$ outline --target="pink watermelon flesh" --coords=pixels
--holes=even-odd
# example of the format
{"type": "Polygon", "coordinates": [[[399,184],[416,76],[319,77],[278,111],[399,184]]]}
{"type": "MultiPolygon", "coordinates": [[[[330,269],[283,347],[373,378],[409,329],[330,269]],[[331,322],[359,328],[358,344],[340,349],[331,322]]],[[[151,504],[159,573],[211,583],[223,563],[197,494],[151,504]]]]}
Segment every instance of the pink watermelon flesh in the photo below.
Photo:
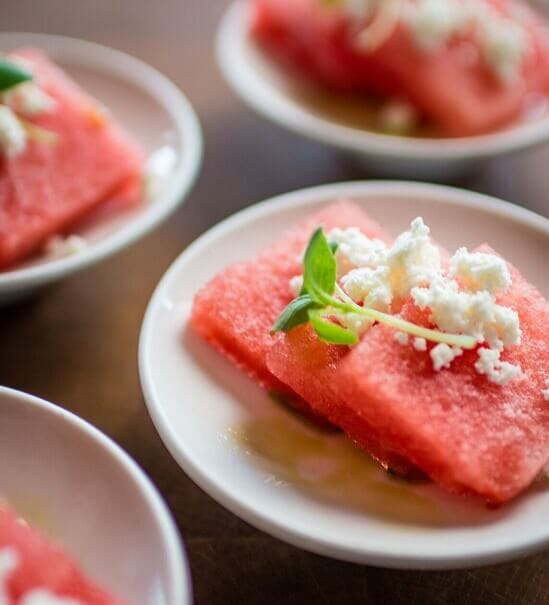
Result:
{"type": "Polygon", "coordinates": [[[272,374],[290,387],[306,401],[317,415],[327,419],[333,424],[343,429],[361,448],[365,450],[384,466],[390,468],[401,476],[406,477],[417,474],[412,465],[400,455],[386,447],[381,440],[374,426],[350,409],[343,406],[340,389],[336,379],[341,363],[352,351],[347,347],[330,345],[321,341],[309,326],[303,326],[283,335],[279,335],[268,355],[268,367],[272,374]]]}
{"type": "MultiPolygon", "coordinates": [[[[510,267],[514,284],[497,299],[500,304],[515,309],[519,314],[523,335],[521,344],[505,350],[502,359],[522,365],[523,377],[502,387],[491,383],[473,369],[477,354],[472,350],[454,361],[450,369],[434,372],[429,354],[396,343],[393,329],[378,325],[374,327],[357,347],[342,362],[333,378],[335,390],[339,392],[343,401],[339,424],[351,434],[357,416],[373,427],[381,443],[410,461],[451,492],[477,494],[494,503],[502,503],[511,499],[530,485],[549,459],[549,407],[542,394],[549,365],[549,306],[541,294],[521,276],[517,269],[510,267]]],[[[403,315],[413,321],[427,323],[426,316],[410,301],[403,310],[403,315]]],[[[481,251],[494,252],[486,246],[481,251]]]]}
{"type": "MultiPolygon", "coordinates": [[[[269,55],[301,76],[331,90],[398,97],[410,101],[420,114],[437,126],[444,136],[469,136],[493,130],[518,118],[524,109],[528,95],[536,93],[546,94],[549,90],[549,40],[546,25],[534,15],[527,27],[532,42],[532,51],[524,62],[522,70],[523,82],[511,85],[504,85],[487,69],[482,61],[464,62],[464,56],[471,43],[467,36],[452,41],[435,54],[421,51],[404,27],[400,26],[376,52],[368,53],[356,49],[353,28],[340,11],[322,6],[321,0],[256,0],[252,16],[251,34],[269,55]]],[[[502,14],[510,14],[517,3],[509,0],[478,0],[494,4],[502,14]]]]}
{"type": "Polygon", "coordinates": [[[25,60],[30,64],[37,81],[56,102],[56,108],[33,119],[34,124],[59,135],[55,145],[29,140],[25,151],[13,157],[5,157],[0,160],[0,267],[5,268],[21,260],[40,248],[51,235],[65,231],[93,210],[115,197],[125,205],[135,202],[138,198],[136,185],[139,181],[142,169],[143,155],[137,144],[110,119],[97,114],[97,103],[78,88],[65,74],[38,51],[24,50],[11,55],[25,60]]]}
{"type": "MultiPolygon", "coordinates": [[[[357,206],[350,202],[340,200],[302,222],[297,228],[287,232],[257,255],[253,260],[231,266],[216,277],[198,292],[194,300],[191,323],[196,332],[239,367],[244,370],[266,388],[283,393],[288,393],[288,387],[274,376],[267,367],[267,356],[273,342],[270,330],[277,317],[293,297],[289,284],[290,279],[302,272],[301,259],[307,243],[313,231],[322,224],[327,230],[337,227],[343,228],[356,226],[372,238],[388,239],[382,229],[357,206]]],[[[303,403],[306,410],[309,404],[303,403]]]]}
{"type": "Polygon", "coordinates": [[[45,589],[60,597],[72,597],[84,605],[119,605],[123,603],[91,582],[65,554],[40,534],[8,510],[0,509],[0,550],[7,548],[12,549],[18,558],[18,566],[7,578],[7,593],[14,604],[27,593],[35,589],[45,589]]]}

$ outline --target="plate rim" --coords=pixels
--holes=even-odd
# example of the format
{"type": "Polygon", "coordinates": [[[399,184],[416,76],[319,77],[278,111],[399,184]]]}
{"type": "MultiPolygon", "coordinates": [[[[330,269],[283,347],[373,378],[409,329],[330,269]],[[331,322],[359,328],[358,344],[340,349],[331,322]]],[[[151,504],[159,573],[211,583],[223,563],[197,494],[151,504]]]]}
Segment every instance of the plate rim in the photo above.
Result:
{"type": "Polygon", "coordinates": [[[160,493],[151,480],[132,457],[116,442],[90,423],[69,411],[40,397],[12,388],[0,385],[0,407],[7,404],[1,402],[5,399],[17,404],[14,408],[39,410],[52,417],[67,430],[81,433],[93,442],[93,446],[103,449],[109,457],[124,473],[139,490],[156,523],[168,557],[170,586],[174,599],[171,605],[190,604],[192,600],[192,583],[189,564],[185,548],[172,515],[160,493]]]}
{"type": "Polygon", "coordinates": [[[140,59],[112,47],[81,39],[67,36],[29,32],[0,32],[0,46],[19,45],[46,47],[46,52],[51,52],[52,47],[66,56],[70,53],[69,59],[77,58],[80,63],[90,65],[136,86],[156,100],[173,121],[183,142],[179,166],[170,182],[170,186],[158,199],[148,202],[149,206],[143,214],[132,219],[92,246],[76,255],[50,260],[43,264],[25,267],[17,267],[0,272],[0,294],[9,293],[22,289],[36,287],[57,280],[102,261],[134,243],[156,228],[185,202],[199,175],[203,159],[204,147],[202,130],[198,116],[186,95],[174,83],[158,70],[140,59]]]}
{"type": "Polygon", "coordinates": [[[150,366],[150,342],[156,313],[165,290],[171,285],[188,258],[205,247],[221,233],[277,211],[282,212],[297,205],[303,207],[329,201],[335,198],[374,197],[381,192],[397,196],[413,195],[422,199],[435,199],[442,204],[459,202],[463,206],[482,210],[520,223],[536,230],[549,239],[549,219],[523,208],[491,196],[453,187],[424,183],[382,180],[345,182],[323,185],[301,189],[273,197],[233,214],[201,235],[177,257],[159,281],[149,302],[140,331],[138,353],[139,378],[148,412],[162,440],[180,467],[196,484],[219,504],[240,518],[272,536],[314,553],[356,563],[399,569],[457,569],[501,562],[537,552],[549,546],[549,530],[535,540],[518,541],[504,549],[490,548],[472,553],[441,556],[433,554],[411,556],[404,554],[391,554],[370,548],[350,548],[288,528],[277,519],[273,519],[217,484],[199,465],[172,428],[168,417],[157,394],[150,366]]]}
{"type": "Polygon", "coordinates": [[[438,164],[450,160],[461,161],[497,157],[540,146],[549,139],[549,114],[543,119],[487,134],[465,137],[424,139],[411,137],[398,137],[347,126],[314,114],[304,105],[282,93],[278,99],[268,93],[273,87],[265,84],[266,79],[240,60],[241,52],[231,52],[235,43],[246,44],[243,24],[250,4],[243,0],[234,0],[226,10],[217,31],[216,44],[217,62],[226,82],[237,96],[250,108],[269,121],[288,130],[310,139],[342,150],[373,157],[411,161],[430,161],[438,164]]]}

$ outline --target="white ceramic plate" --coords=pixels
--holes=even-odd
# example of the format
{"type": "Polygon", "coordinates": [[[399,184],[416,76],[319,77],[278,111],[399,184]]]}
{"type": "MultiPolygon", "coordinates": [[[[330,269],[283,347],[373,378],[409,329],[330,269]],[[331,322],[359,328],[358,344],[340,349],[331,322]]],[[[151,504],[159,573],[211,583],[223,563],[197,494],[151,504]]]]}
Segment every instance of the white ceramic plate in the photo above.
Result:
{"type": "Polygon", "coordinates": [[[189,573],[176,528],[166,507],[155,489],[135,463],[115,444],[89,424],[56,406],[26,394],[0,387],[0,498],[5,499],[18,513],[59,543],[78,563],[92,579],[129,604],[136,605],[186,605],[191,603],[191,586],[189,573]]]}
{"type": "Polygon", "coordinates": [[[323,434],[281,407],[186,328],[189,307],[196,290],[230,263],[249,258],[281,231],[337,197],[354,198],[391,233],[401,232],[416,215],[423,215],[437,239],[452,249],[460,245],[474,246],[487,240],[521,268],[525,275],[549,295],[549,275],[541,261],[549,248],[549,221],[526,210],[474,193],[436,186],[405,183],[376,182],[339,184],[299,191],[266,202],[240,212],[207,232],[182,254],[160,282],[147,311],[140,340],[140,375],[150,413],[167,447],[187,474],[202,488],[231,511],[262,530],[305,549],[336,558],[381,566],[419,568],[449,568],[482,564],[514,557],[549,546],[549,487],[539,483],[515,503],[496,511],[445,494],[433,485],[409,485],[392,480],[352,446],[344,436],[323,434]]]}
{"type": "Polygon", "coordinates": [[[112,111],[114,115],[137,139],[149,154],[166,144],[173,147],[177,155],[176,165],[160,196],[133,209],[89,222],[81,233],[89,244],[85,250],[74,255],[54,260],[42,257],[8,271],[0,272],[0,302],[8,301],[41,286],[59,279],[112,255],[152,230],[182,203],[195,181],[202,158],[202,137],[197,117],[188,101],[178,88],[153,68],[119,51],[81,40],[49,35],[21,33],[0,33],[0,52],[30,46],[43,49],[78,82],[112,111]]]}
{"type": "Polygon", "coordinates": [[[549,115],[487,135],[457,139],[433,139],[389,136],[346,125],[341,121],[334,121],[312,104],[303,102],[305,87],[301,82],[281,69],[262,52],[248,34],[249,4],[248,0],[239,0],[232,5],[225,15],[218,33],[217,48],[218,62],[227,81],[238,95],[252,108],[275,123],[299,134],[351,153],[363,162],[365,166],[381,174],[399,177],[421,178],[426,180],[450,178],[470,169],[478,168],[480,160],[490,159],[546,142],[549,138],[549,115]]]}

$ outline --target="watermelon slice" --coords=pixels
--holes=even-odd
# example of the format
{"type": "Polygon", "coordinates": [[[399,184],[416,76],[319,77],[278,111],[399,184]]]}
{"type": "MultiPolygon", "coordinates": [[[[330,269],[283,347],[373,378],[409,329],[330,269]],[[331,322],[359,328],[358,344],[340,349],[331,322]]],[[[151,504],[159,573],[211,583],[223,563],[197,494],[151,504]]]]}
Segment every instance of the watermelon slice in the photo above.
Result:
{"type": "Polygon", "coordinates": [[[211,281],[197,293],[193,305],[191,324],[196,332],[266,388],[285,393],[289,388],[267,369],[267,356],[273,341],[270,330],[277,317],[293,297],[290,287],[290,279],[302,273],[302,255],[313,230],[323,224],[327,230],[337,227],[343,228],[355,226],[372,238],[388,239],[381,227],[367,217],[363,211],[351,202],[343,201],[331,205],[302,222],[296,229],[287,232],[257,255],[253,260],[231,266],[211,281]]]}
{"type": "Polygon", "coordinates": [[[137,144],[110,118],[99,111],[97,102],[90,98],[59,69],[38,51],[25,50],[14,53],[12,57],[25,60],[31,67],[37,82],[55,101],[55,108],[32,119],[34,124],[57,135],[57,140],[54,144],[28,140],[25,151],[12,157],[6,156],[0,160],[0,268],[9,267],[38,250],[51,235],[65,231],[102,204],[115,197],[125,205],[135,203],[139,198],[137,184],[142,170],[143,154],[137,144]]]}
{"type": "Polygon", "coordinates": [[[365,450],[385,467],[389,468],[400,476],[405,477],[417,474],[413,466],[399,454],[384,445],[373,425],[349,408],[343,408],[341,394],[337,377],[342,361],[352,352],[348,347],[331,345],[322,342],[309,326],[302,326],[286,334],[277,335],[277,339],[268,354],[268,368],[274,376],[294,390],[303,400],[307,401],[311,409],[315,414],[328,420],[334,425],[343,429],[361,448],[365,450]]]}
{"type": "MultiPolygon", "coordinates": [[[[457,493],[475,493],[494,503],[502,503],[511,499],[525,489],[541,471],[549,458],[549,407],[542,394],[549,365],[549,306],[541,294],[521,276],[516,268],[509,266],[514,284],[497,298],[498,303],[516,310],[519,315],[522,332],[522,344],[506,349],[501,358],[522,367],[523,377],[510,382],[504,387],[493,384],[474,370],[476,351],[467,351],[453,362],[450,369],[435,373],[429,354],[397,343],[392,329],[379,325],[374,327],[354,350],[341,363],[332,377],[334,390],[342,397],[339,424],[352,435],[357,417],[372,428],[383,445],[408,459],[444,487],[457,493]]],[[[403,316],[416,323],[427,321],[412,302],[403,309],[403,316]]],[[[479,251],[494,253],[487,246],[479,251]]]]}
{"type": "MultiPolygon", "coordinates": [[[[532,47],[523,62],[521,80],[513,84],[502,83],[476,56],[471,57],[472,35],[459,34],[436,52],[427,52],[419,47],[405,25],[400,24],[374,52],[366,52],[356,47],[356,23],[345,16],[342,10],[329,7],[320,0],[256,0],[251,18],[251,35],[274,59],[301,76],[331,90],[381,96],[397,97],[408,101],[445,136],[470,136],[494,130],[520,117],[529,96],[537,93],[546,94],[549,90],[549,37],[544,23],[533,14],[523,22],[532,47]]],[[[512,19],[517,9],[527,9],[514,0],[478,0],[495,6],[496,10],[512,19]]]]}
{"type": "Polygon", "coordinates": [[[9,510],[0,509],[0,563],[4,560],[4,569],[0,568],[0,597],[5,596],[9,599],[6,605],[20,603],[26,598],[31,602],[39,602],[30,599],[32,594],[46,594],[60,598],[71,598],[81,605],[119,605],[123,603],[91,582],[63,552],[9,510]]]}

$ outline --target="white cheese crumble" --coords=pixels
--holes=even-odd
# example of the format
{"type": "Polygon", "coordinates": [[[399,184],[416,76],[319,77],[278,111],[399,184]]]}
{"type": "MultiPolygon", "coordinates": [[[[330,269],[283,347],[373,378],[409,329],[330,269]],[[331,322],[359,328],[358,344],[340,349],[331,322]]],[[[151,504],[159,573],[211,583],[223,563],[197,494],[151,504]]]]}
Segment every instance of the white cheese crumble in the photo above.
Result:
{"type": "Polygon", "coordinates": [[[414,4],[408,4],[405,13],[406,21],[417,43],[423,48],[430,51],[436,50],[463,26],[465,15],[461,2],[449,0],[419,0],[414,4]]]}
{"type": "Polygon", "coordinates": [[[29,118],[38,116],[38,115],[52,111],[56,106],[56,101],[40,87],[32,81],[26,81],[10,89],[2,95],[2,99],[7,106],[17,113],[29,118]]]}
{"type": "Polygon", "coordinates": [[[546,401],[549,401],[549,379],[548,377],[545,381],[545,387],[546,387],[542,392],[543,396],[546,401]]]}
{"type": "Polygon", "coordinates": [[[10,599],[6,589],[6,582],[13,571],[17,568],[18,562],[18,556],[14,549],[10,548],[0,549],[0,605],[11,605],[11,599],[10,599]]]}
{"type": "Polygon", "coordinates": [[[63,258],[77,254],[87,249],[88,243],[86,239],[77,235],[70,235],[65,237],[57,235],[52,237],[46,242],[45,251],[46,255],[53,258],[63,258]]]}
{"type": "MultiPolygon", "coordinates": [[[[520,318],[515,310],[498,304],[495,295],[511,286],[511,276],[506,262],[494,254],[471,252],[462,247],[450,258],[448,273],[443,270],[438,247],[431,241],[429,228],[419,216],[411,222],[410,229],[399,235],[391,247],[381,241],[369,238],[357,228],[335,229],[328,234],[328,240],[338,246],[335,254],[338,282],[345,295],[358,305],[386,313],[395,313],[399,307],[394,305],[411,298],[420,310],[429,312],[429,320],[442,332],[473,337],[481,346],[474,367],[477,372],[495,384],[503,385],[521,375],[521,367],[500,359],[503,349],[521,343],[520,318]]],[[[429,351],[435,371],[450,367],[453,361],[463,353],[463,349],[440,343],[429,351]]],[[[360,336],[375,323],[357,314],[343,314],[337,320],[360,336]]],[[[405,332],[397,331],[393,337],[401,345],[411,344],[415,350],[425,353],[428,349],[427,339],[419,337],[411,338],[405,332]]],[[[299,294],[303,283],[301,275],[291,279],[290,286],[295,296],[299,294]]]]}
{"type": "Polygon", "coordinates": [[[291,292],[294,297],[298,297],[302,289],[303,285],[303,276],[299,275],[297,275],[290,280],[290,288],[291,292]]]}
{"type": "Polygon", "coordinates": [[[417,337],[415,338],[414,339],[413,344],[414,348],[418,351],[426,351],[427,349],[427,342],[425,338],[417,337]]]}
{"type": "Polygon", "coordinates": [[[83,605],[79,600],[69,597],[65,597],[57,596],[48,590],[46,589],[34,589],[29,591],[18,601],[18,605],[83,605]]]}
{"type": "Polygon", "coordinates": [[[418,121],[418,116],[416,111],[412,104],[404,101],[388,101],[381,109],[377,117],[379,128],[385,132],[395,134],[400,134],[409,133],[416,125],[418,121]]]}
{"type": "Polygon", "coordinates": [[[462,285],[470,291],[485,290],[492,293],[504,290],[510,286],[511,282],[511,277],[507,265],[504,260],[495,255],[483,253],[472,253],[468,252],[467,248],[459,248],[450,261],[450,277],[457,278],[462,285]]]}
{"type": "Polygon", "coordinates": [[[440,343],[433,348],[430,353],[430,356],[432,360],[435,371],[439,371],[444,368],[449,368],[453,360],[463,354],[463,350],[457,347],[451,347],[444,343],[440,343]]]}
{"type": "Polygon", "coordinates": [[[511,83],[515,81],[519,73],[522,64],[529,48],[529,42],[524,28],[509,19],[499,18],[482,21],[481,48],[482,56],[493,71],[502,81],[511,83]]]}
{"type": "Polygon", "coordinates": [[[479,356],[475,366],[476,371],[482,375],[486,375],[490,382],[500,385],[504,385],[508,382],[520,376],[522,371],[519,365],[514,365],[508,362],[505,362],[500,359],[501,351],[496,349],[482,348],[479,351],[479,356]]]}
{"type": "Polygon", "coordinates": [[[8,107],[4,105],[0,105],[0,151],[9,157],[13,157],[24,151],[26,147],[27,135],[21,123],[14,112],[8,107]]]}
{"type": "Polygon", "coordinates": [[[394,335],[394,338],[396,342],[403,346],[407,345],[409,342],[409,335],[406,333],[400,331],[396,331],[394,335]]]}
{"type": "MultiPolygon", "coordinates": [[[[0,550],[0,605],[12,605],[12,601],[6,590],[6,585],[10,576],[17,568],[19,564],[19,556],[13,548],[7,547],[0,550]]],[[[21,596],[16,604],[21,605],[83,605],[80,601],[69,597],[61,597],[57,596],[45,588],[33,588],[21,596]]]]}
{"type": "Polygon", "coordinates": [[[151,154],[146,163],[144,171],[144,191],[145,197],[148,201],[152,201],[161,195],[170,176],[172,175],[177,163],[178,157],[177,153],[173,147],[167,145],[160,148],[151,154]]]}
{"type": "MultiPolygon", "coordinates": [[[[532,45],[527,32],[527,28],[532,19],[530,11],[517,11],[512,3],[509,9],[509,16],[504,15],[497,7],[486,0],[400,0],[401,23],[408,28],[414,41],[419,48],[429,53],[436,52],[453,37],[460,34],[467,34],[478,48],[479,54],[485,64],[502,82],[511,83],[517,79],[524,60],[532,45]]],[[[350,18],[362,22],[370,18],[371,14],[392,10],[392,6],[385,0],[344,0],[344,10],[350,18]]]]}

